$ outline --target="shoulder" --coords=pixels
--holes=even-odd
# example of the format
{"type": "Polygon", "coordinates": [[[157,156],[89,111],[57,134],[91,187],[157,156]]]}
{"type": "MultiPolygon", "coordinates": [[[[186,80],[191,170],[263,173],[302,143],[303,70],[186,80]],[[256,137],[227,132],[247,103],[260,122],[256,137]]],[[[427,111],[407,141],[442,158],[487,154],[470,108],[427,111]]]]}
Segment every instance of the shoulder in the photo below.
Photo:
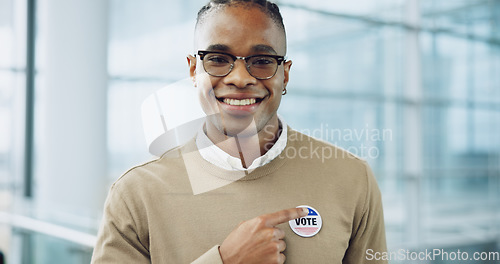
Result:
{"type": "Polygon", "coordinates": [[[181,149],[185,146],[181,146],[170,150],[158,158],[133,167],[128,170],[119,177],[112,185],[111,189],[123,193],[134,193],[134,195],[152,191],[159,188],[175,188],[180,184],[177,182],[183,180],[182,176],[185,171],[183,159],[181,153],[181,149]]]}
{"type": "Polygon", "coordinates": [[[306,153],[303,150],[308,149],[312,150],[310,154],[314,154],[316,157],[319,156],[323,162],[334,161],[350,161],[349,164],[357,164],[360,166],[366,166],[366,162],[365,160],[346,150],[329,142],[319,139],[310,136],[290,128],[288,130],[288,143],[291,147],[296,149],[297,151],[302,149],[302,153],[306,153]]]}
{"type": "Polygon", "coordinates": [[[306,166],[319,175],[326,175],[334,179],[339,186],[347,188],[351,190],[356,189],[362,193],[366,192],[376,184],[369,165],[365,160],[342,148],[325,141],[312,137],[292,129],[288,129],[288,142],[283,154],[288,158],[293,158],[297,160],[303,161],[301,166],[306,166]]]}

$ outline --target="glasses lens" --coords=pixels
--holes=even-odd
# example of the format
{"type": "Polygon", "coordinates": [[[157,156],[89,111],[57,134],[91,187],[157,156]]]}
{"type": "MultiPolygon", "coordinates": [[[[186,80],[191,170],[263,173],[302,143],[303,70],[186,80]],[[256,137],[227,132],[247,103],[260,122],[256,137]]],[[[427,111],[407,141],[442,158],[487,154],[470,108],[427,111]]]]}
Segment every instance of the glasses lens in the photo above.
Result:
{"type": "Polygon", "coordinates": [[[203,63],[205,71],[211,75],[216,76],[224,76],[229,73],[232,67],[233,61],[233,59],[229,56],[224,54],[214,53],[210,53],[204,56],[203,63]]]}
{"type": "Polygon", "coordinates": [[[278,64],[277,60],[275,58],[266,56],[256,56],[258,57],[253,57],[249,59],[247,63],[249,68],[249,72],[255,77],[261,79],[267,79],[273,77],[277,70],[278,64]]]}

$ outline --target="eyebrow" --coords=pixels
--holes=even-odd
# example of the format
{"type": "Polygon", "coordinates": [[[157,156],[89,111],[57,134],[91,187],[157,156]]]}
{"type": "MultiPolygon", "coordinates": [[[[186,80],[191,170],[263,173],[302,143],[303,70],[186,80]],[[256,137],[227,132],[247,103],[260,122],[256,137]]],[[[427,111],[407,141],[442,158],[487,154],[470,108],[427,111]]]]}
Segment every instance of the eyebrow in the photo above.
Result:
{"type": "MultiPolygon", "coordinates": [[[[259,44],[252,47],[251,50],[254,53],[264,53],[277,54],[277,51],[276,53],[275,49],[268,45],[263,44],[259,44]]],[[[223,44],[212,44],[207,47],[207,50],[212,51],[217,51],[230,52],[231,50],[232,49],[228,46],[223,44]]]]}
{"type": "Polygon", "coordinates": [[[207,50],[212,51],[220,51],[229,52],[231,49],[230,50],[229,46],[222,44],[213,44],[208,46],[207,50]]]}
{"type": "Polygon", "coordinates": [[[259,44],[252,47],[252,51],[256,53],[266,53],[277,54],[277,52],[271,46],[262,44],[259,44]]]}

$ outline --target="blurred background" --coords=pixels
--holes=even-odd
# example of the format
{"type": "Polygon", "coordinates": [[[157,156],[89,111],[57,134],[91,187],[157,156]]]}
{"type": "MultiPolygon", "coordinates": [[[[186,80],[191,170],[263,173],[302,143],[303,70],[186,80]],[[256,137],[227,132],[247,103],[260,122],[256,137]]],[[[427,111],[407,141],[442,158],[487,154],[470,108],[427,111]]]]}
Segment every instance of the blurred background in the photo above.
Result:
{"type": "MultiPolygon", "coordinates": [[[[403,249],[418,251],[437,248],[450,251],[499,252],[500,238],[500,0],[401,0],[311,1],[279,0],[288,36],[288,57],[293,63],[288,93],[283,99],[279,114],[295,129],[332,142],[368,160],[374,170],[383,195],[388,246],[393,251],[403,249]]],[[[144,137],[141,118],[141,105],[145,98],[166,85],[188,78],[186,55],[194,53],[192,42],[196,13],[206,0],[0,0],[0,250],[8,263],[89,263],[109,185],[130,167],[151,159],[144,137]]],[[[478,261],[469,263],[500,263],[496,261],[478,261]]],[[[452,261],[435,261],[431,263],[452,263],[452,261]]]]}

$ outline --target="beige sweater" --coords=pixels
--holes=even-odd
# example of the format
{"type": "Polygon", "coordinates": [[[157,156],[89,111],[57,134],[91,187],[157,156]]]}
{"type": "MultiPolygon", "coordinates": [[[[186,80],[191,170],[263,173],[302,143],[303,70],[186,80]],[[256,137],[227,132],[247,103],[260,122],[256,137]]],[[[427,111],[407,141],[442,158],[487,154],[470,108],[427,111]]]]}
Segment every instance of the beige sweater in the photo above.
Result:
{"type": "Polygon", "coordinates": [[[223,170],[205,161],[198,152],[194,140],[182,147],[170,151],[158,159],[131,169],[118,179],[112,186],[105,206],[104,217],[91,263],[222,263],[217,247],[240,222],[263,214],[301,205],[310,205],[320,213],[323,223],[321,231],[315,236],[308,238],[300,237],[292,231],[287,223],[278,226],[286,232],[286,263],[378,263],[366,260],[366,250],[371,248],[375,252],[386,252],[384,224],[380,192],[367,163],[342,150],[289,129],[287,145],[282,154],[270,163],[255,170],[238,180],[240,174],[223,170]]]}

